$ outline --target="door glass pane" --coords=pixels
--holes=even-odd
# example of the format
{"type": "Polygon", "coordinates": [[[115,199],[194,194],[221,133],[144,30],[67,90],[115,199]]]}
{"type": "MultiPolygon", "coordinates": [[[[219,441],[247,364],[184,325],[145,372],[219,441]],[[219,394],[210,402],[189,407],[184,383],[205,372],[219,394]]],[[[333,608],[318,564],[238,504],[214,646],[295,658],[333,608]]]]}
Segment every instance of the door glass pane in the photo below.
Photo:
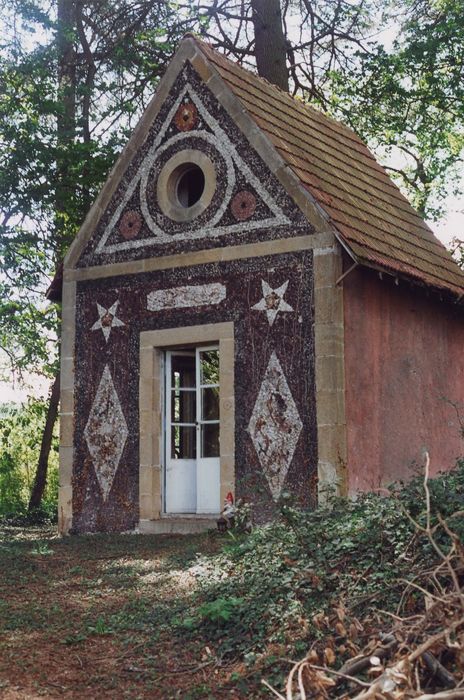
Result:
{"type": "Polygon", "coordinates": [[[209,388],[201,388],[202,400],[202,420],[219,420],[219,387],[213,387],[209,388]]]}
{"type": "Polygon", "coordinates": [[[193,426],[181,426],[173,424],[171,427],[171,459],[196,459],[196,428],[193,426]]]}
{"type": "Polygon", "coordinates": [[[182,391],[171,391],[171,422],[190,423],[195,423],[196,419],[196,395],[195,391],[184,390],[182,391]]]}
{"type": "Polygon", "coordinates": [[[219,384],[219,349],[214,349],[212,350],[207,350],[199,352],[200,358],[200,384],[219,384]]]}
{"type": "Polygon", "coordinates": [[[195,356],[183,355],[172,355],[171,360],[171,388],[195,388],[195,356]]]}
{"type": "Polygon", "coordinates": [[[201,429],[201,457],[219,457],[220,453],[219,448],[219,423],[213,423],[211,424],[202,424],[201,429]]]}

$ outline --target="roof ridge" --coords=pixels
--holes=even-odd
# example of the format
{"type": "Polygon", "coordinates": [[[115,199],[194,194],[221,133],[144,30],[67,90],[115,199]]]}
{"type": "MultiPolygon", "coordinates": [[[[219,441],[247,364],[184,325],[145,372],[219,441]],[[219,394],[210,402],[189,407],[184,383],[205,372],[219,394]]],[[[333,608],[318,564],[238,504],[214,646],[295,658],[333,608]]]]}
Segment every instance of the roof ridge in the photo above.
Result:
{"type": "MultiPolygon", "coordinates": [[[[367,148],[365,144],[356,132],[350,127],[325,112],[316,108],[308,102],[303,101],[262,76],[239,63],[233,61],[225,55],[216,50],[217,49],[208,42],[191,33],[187,33],[185,36],[193,39],[200,49],[206,48],[206,51],[211,51],[219,58],[225,61],[233,67],[238,68],[242,71],[248,74],[254,79],[266,85],[272,90],[278,93],[286,100],[291,100],[293,104],[305,111],[309,111],[320,115],[328,121],[347,132],[355,141],[367,148]]],[[[375,160],[374,156],[371,157],[375,160]]]]}

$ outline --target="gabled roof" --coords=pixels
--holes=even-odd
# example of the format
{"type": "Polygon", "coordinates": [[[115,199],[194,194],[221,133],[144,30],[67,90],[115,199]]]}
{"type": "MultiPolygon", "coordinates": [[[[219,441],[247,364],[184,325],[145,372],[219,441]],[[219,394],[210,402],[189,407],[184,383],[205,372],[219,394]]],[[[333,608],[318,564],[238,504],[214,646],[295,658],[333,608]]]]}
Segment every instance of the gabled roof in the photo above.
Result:
{"type": "Polygon", "coordinates": [[[359,137],[349,128],[298,100],[266,81],[222,56],[205,43],[195,38],[196,45],[217,71],[301,182],[328,215],[339,235],[340,240],[359,263],[413,278],[420,283],[450,292],[459,297],[464,294],[464,274],[446,249],[396,186],[359,137]]]}
{"type": "MultiPolygon", "coordinates": [[[[185,61],[189,59],[219,100],[246,135],[256,132],[258,137],[252,140],[266,163],[277,173],[280,180],[316,227],[331,228],[355,261],[363,265],[388,272],[461,298],[464,294],[464,274],[446,249],[401,193],[361,140],[352,130],[302,102],[216,52],[207,44],[188,34],[167,69],[155,95],[115,165],[65,258],[64,268],[73,267],[115,192],[140,144],[145,138],[185,61]]],[[[61,285],[59,281],[50,288],[49,298],[59,300],[61,285]]]]}

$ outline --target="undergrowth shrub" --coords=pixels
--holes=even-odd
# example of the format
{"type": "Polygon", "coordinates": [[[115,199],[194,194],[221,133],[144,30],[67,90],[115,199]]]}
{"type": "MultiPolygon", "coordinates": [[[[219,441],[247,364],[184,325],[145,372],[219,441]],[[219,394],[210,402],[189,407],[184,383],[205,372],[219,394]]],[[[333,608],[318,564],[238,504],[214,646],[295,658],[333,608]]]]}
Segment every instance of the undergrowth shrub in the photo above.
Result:
{"type": "Polygon", "coordinates": [[[46,415],[47,403],[41,400],[32,399],[23,405],[2,406],[0,417],[0,518],[9,522],[23,525],[44,523],[56,519],[58,483],[58,446],[57,429],[55,432],[49,462],[49,468],[46,488],[41,506],[32,513],[26,512],[39,455],[42,433],[46,415]]]}
{"type": "MultiPolygon", "coordinates": [[[[252,649],[256,652],[270,644],[289,645],[289,650],[302,649],[321,634],[318,618],[338,604],[349,605],[353,614],[364,614],[371,607],[394,611],[404,590],[404,578],[412,579],[432,567],[436,556],[427,538],[419,533],[408,514],[420,522],[425,523],[425,507],[423,477],[416,477],[409,484],[393,487],[389,496],[362,494],[354,501],[334,499],[331,509],[321,508],[311,512],[304,512],[283,502],[279,519],[268,525],[258,527],[249,534],[231,538],[219,555],[202,561],[199,596],[205,603],[179,622],[180,634],[203,634],[206,640],[214,642],[220,654],[227,655],[252,649]]],[[[464,461],[460,460],[454,470],[429,481],[432,507],[432,525],[436,524],[438,511],[448,518],[464,507],[464,461]]],[[[453,519],[453,529],[462,537],[464,533],[463,517],[453,519]]],[[[409,598],[409,606],[422,596],[413,592],[409,598]]],[[[442,538],[444,547],[448,536],[443,530],[437,537],[442,538]]]]}

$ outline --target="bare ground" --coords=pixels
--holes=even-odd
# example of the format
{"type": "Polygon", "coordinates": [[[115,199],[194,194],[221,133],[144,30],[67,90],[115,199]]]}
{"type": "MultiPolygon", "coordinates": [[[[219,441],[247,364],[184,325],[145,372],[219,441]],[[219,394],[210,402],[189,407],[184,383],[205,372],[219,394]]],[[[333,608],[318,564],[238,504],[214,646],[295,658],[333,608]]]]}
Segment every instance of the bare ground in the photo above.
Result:
{"type": "Polygon", "coordinates": [[[4,700],[22,700],[34,698],[129,698],[238,699],[242,697],[230,681],[231,674],[238,669],[239,663],[219,664],[212,650],[201,640],[184,639],[171,631],[173,619],[188,608],[198,584],[194,566],[197,552],[215,552],[221,545],[216,533],[192,537],[119,535],[102,535],[61,539],[52,530],[3,528],[0,533],[0,695],[4,700]]]}

